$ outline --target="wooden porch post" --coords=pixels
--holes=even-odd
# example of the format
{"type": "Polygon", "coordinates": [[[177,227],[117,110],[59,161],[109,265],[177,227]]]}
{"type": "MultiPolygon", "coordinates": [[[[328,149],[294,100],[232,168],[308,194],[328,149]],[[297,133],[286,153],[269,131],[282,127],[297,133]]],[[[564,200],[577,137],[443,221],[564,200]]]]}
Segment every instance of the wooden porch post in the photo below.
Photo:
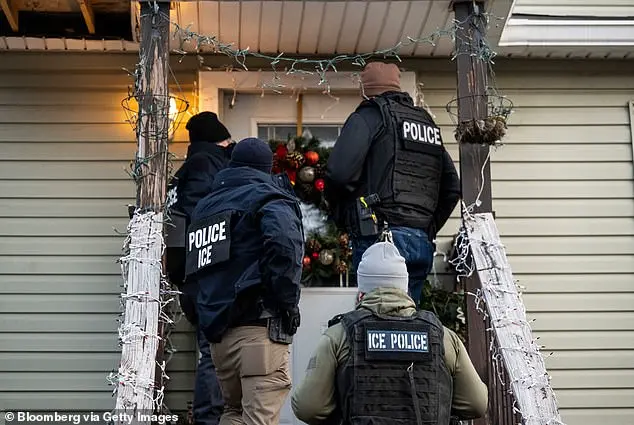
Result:
{"type": "MultiPolygon", "coordinates": [[[[459,27],[456,31],[455,43],[457,70],[458,123],[483,119],[487,117],[486,78],[487,64],[473,53],[479,52],[481,48],[481,39],[485,36],[486,27],[475,28],[482,19],[469,19],[475,12],[474,8],[478,8],[480,13],[484,13],[484,5],[481,1],[465,0],[453,0],[452,5],[459,27]]],[[[487,158],[490,146],[482,144],[461,144],[459,148],[460,169],[463,201],[466,206],[473,205],[478,198],[478,204],[474,206],[473,213],[492,212],[490,168],[487,158]]],[[[475,367],[483,381],[489,385],[490,370],[490,358],[486,335],[485,323],[481,314],[476,309],[475,297],[467,295],[468,350],[475,367]]],[[[466,292],[475,294],[481,286],[476,272],[470,277],[464,278],[462,283],[466,292]]],[[[483,425],[487,423],[486,418],[474,421],[474,425],[483,425]]]]}
{"type": "Polygon", "coordinates": [[[139,117],[137,131],[138,144],[137,161],[144,163],[139,170],[142,174],[137,181],[137,208],[161,212],[166,197],[169,125],[169,90],[168,86],[169,64],[169,22],[170,0],[162,0],[157,2],[149,1],[141,1],[141,28],[139,74],[138,84],[142,91],[139,106],[139,117]]]}
{"type": "Polygon", "coordinates": [[[137,414],[150,415],[161,407],[163,379],[162,369],[156,367],[162,362],[164,347],[162,336],[164,323],[161,319],[163,291],[163,226],[168,170],[169,104],[168,76],[169,72],[169,24],[170,0],[145,1],[141,0],[141,13],[140,57],[135,72],[135,96],[138,102],[138,112],[136,124],[137,151],[132,173],[136,183],[136,207],[128,228],[128,237],[126,241],[127,255],[121,258],[122,270],[126,284],[126,296],[124,300],[124,319],[119,333],[122,344],[122,350],[118,378],[116,413],[134,414],[135,424],[149,424],[151,420],[140,419],[137,414]]]}
{"type": "MultiPolygon", "coordinates": [[[[163,207],[166,197],[168,173],[169,137],[170,122],[169,117],[170,98],[168,78],[169,74],[170,0],[161,0],[157,1],[141,1],[140,42],[139,50],[141,69],[141,87],[147,87],[139,107],[140,126],[137,132],[138,143],[137,160],[148,158],[143,178],[137,183],[137,206],[140,211],[150,210],[165,218],[163,207]]],[[[162,364],[164,359],[165,339],[159,338],[156,356],[155,388],[161,389],[163,384],[162,370],[158,365],[162,364]]],[[[165,322],[158,318],[157,331],[158,337],[163,337],[165,322]]],[[[161,286],[160,280],[156,285],[161,286]]],[[[159,292],[159,298],[163,297],[159,292]]]]}

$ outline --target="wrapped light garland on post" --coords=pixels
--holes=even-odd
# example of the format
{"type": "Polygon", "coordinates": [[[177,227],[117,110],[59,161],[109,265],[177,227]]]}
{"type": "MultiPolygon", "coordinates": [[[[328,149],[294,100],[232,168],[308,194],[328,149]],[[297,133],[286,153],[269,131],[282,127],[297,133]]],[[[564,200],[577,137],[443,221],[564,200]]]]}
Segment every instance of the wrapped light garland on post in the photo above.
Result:
{"type": "Polygon", "coordinates": [[[464,236],[468,242],[473,267],[466,267],[479,275],[482,287],[479,294],[475,294],[490,320],[491,327],[488,331],[493,333],[490,350],[502,385],[504,386],[503,371],[508,374],[510,387],[515,403],[515,411],[520,414],[523,425],[564,425],[558,409],[558,405],[543,358],[533,336],[524,305],[519,293],[496,225],[491,213],[471,214],[465,209],[464,226],[464,236]]]}
{"type": "Polygon", "coordinates": [[[163,411],[166,360],[164,355],[170,348],[167,342],[173,323],[169,306],[174,300],[176,291],[172,291],[164,276],[162,259],[164,250],[163,227],[167,218],[164,211],[169,164],[169,141],[188,105],[186,101],[172,114],[170,108],[172,98],[169,94],[169,16],[169,3],[157,3],[141,2],[141,30],[140,59],[135,69],[134,89],[123,105],[137,137],[137,150],[130,173],[136,184],[136,206],[129,208],[130,220],[123,255],[120,260],[125,293],[121,294],[123,315],[119,329],[119,340],[121,347],[121,360],[117,371],[107,376],[116,394],[115,412],[117,424],[128,423],[123,414],[133,418],[136,425],[150,425],[154,413],[163,411]]]}

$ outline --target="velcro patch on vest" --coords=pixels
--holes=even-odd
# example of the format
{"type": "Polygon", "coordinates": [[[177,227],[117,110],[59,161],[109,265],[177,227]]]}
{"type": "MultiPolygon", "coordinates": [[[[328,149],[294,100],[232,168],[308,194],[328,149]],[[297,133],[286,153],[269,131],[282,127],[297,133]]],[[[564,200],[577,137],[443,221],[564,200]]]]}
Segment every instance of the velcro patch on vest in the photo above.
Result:
{"type": "Polygon", "coordinates": [[[425,153],[437,153],[443,145],[443,142],[440,128],[430,123],[425,123],[404,118],[399,120],[397,124],[399,137],[402,141],[405,149],[425,153]]]}
{"type": "Polygon", "coordinates": [[[195,273],[207,267],[229,260],[230,256],[231,236],[231,219],[232,213],[230,211],[215,215],[205,219],[193,223],[189,226],[187,234],[186,273],[188,275],[195,273]]]}
{"type": "Polygon", "coordinates": [[[364,331],[365,359],[369,361],[380,360],[422,361],[428,358],[430,354],[429,330],[429,326],[420,323],[404,322],[387,322],[381,323],[367,323],[364,331]]]}

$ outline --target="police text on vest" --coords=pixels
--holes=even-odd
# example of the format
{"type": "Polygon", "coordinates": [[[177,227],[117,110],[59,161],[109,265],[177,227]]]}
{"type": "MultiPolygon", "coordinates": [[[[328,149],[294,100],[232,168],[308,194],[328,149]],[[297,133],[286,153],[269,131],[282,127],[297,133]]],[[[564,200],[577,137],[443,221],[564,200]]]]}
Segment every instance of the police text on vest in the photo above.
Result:
{"type": "Polygon", "coordinates": [[[215,223],[204,228],[189,232],[188,236],[189,244],[189,251],[191,252],[194,245],[198,252],[198,259],[197,263],[198,269],[211,263],[212,259],[212,251],[213,243],[226,240],[226,220],[218,223],[215,223]]]}
{"type": "Polygon", "coordinates": [[[429,351],[428,340],[428,336],[427,332],[399,331],[367,330],[366,338],[368,351],[403,352],[418,352],[425,353],[429,351]]]}
{"type": "Polygon", "coordinates": [[[403,121],[403,125],[402,130],[404,139],[417,142],[421,142],[438,145],[442,145],[440,129],[436,127],[430,126],[415,122],[403,121]]]}

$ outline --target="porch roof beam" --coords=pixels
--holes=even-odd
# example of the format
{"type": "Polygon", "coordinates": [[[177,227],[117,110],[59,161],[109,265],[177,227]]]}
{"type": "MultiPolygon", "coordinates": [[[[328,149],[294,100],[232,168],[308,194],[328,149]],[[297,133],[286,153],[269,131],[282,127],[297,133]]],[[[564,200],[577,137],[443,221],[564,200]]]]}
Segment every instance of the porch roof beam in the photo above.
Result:
{"type": "Polygon", "coordinates": [[[13,32],[18,32],[18,12],[17,8],[15,4],[13,4],[12,0],[0,0],[0,5],[2,9],[13,32]]]}
{"type": "Polygon", "coordinates": [[[80,8],[83,17],[87,27],[89,34],[95,34],[96,30],[95,29],[95,23],[94,12],[92,6],[91,0],[76,0],[80,8]]]}

